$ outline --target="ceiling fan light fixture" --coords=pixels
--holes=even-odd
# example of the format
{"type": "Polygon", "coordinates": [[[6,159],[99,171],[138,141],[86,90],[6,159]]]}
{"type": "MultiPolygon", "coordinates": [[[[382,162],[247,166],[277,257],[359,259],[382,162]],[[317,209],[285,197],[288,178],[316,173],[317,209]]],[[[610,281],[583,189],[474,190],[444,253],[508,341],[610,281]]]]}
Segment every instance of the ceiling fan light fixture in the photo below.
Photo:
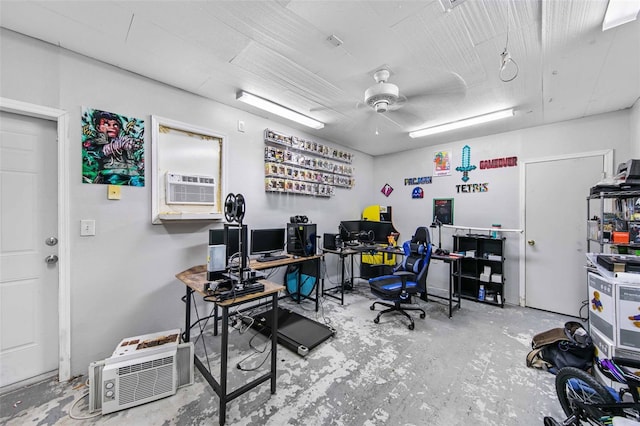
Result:
{"type": "Polygon", "coordinates": [[[416,138],[453,130],[461,128],[475,125],[497,120],[514,116],[514,109],[512,108],[465,119],[452,122],[440,125],[409,132],[409,136],[412,138],[416,138]]]}
{"type": "Polygon", "coordinates": [[[376,112],[385,112],[390,105],[394,105],[399,99],[399,88],[394,84],[384,82],[380,82],[368,88],[365,92],[364,103],[375,109],[376,112]]]}
{"type": "Polygon", "coordinates": [[[320,129],[324,128],[325,124],[319,121],[271,101],[252,94],[245,91],[239,91],[236,96],[237,100],[290,120],[314,129],[320,129]]]}
{"type": "Polygon", "coordinates": [[[640,12],[640,1],[634,0],[609,0],[602,25],[602,31],[605,31],[635,20],[640,12]]]}

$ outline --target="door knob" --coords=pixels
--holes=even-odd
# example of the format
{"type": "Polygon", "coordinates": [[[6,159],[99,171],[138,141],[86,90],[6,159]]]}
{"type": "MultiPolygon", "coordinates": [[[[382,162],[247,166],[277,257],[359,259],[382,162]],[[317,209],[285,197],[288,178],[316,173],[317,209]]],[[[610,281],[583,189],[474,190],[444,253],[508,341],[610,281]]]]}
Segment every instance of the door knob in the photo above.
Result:
{"type": "Polygon", "coordinates": [[[50,255],[45,258],[45,262],[48,264],[54,264],[58,262],[58,260],[59,260],[57,255],[50,255]]]}
{"type": "Polygon", "coordinates": [[[534,246],[535,244],[535,240],[529,240],[527,241],[530,246],[534,246]]]}
{"type": "Polygon", "coordinates": [[[52,236],[46,239],[45,242],[48,246],[54,246],[58,243],[58,239],[57,238],[52,236]]]}

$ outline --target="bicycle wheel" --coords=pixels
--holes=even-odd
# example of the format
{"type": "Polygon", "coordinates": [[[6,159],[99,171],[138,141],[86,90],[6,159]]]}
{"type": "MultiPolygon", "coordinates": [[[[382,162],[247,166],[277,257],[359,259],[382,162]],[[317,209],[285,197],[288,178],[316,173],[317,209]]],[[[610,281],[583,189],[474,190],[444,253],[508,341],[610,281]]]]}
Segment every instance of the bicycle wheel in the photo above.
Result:
{"type": "Polygon", "coordinates": [[[614,404],[616,401],[609,391],[592,376],[582,370],[572,367],[563,367],[558,372],[555,381],[556,390],[560,404],[563,410],[568,417],[575,415],[579,421],[582,420],[593,422],[608,414],[599,409],[590,406],[589,404],[614,404]]]}

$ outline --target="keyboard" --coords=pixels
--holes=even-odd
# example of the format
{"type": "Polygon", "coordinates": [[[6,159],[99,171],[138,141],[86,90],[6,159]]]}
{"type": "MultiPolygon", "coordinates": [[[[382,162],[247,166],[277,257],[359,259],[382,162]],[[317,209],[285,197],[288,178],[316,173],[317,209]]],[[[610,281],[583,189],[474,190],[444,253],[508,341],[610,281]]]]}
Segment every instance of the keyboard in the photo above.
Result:
{"type": "Polygon", "coordinates": [[[269,262],[279,260],[286,259],[290,256],[284,255],[279,255],[275,256],[271,255],[273,256],[264,257],[256,258],[257,262],[269,262]]]}

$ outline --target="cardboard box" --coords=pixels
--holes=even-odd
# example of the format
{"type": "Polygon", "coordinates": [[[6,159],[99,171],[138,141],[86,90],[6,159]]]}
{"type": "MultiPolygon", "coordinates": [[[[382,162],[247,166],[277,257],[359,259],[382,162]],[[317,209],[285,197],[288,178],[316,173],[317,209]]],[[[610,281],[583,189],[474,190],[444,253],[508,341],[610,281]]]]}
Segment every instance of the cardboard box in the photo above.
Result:
{"type": "Polygon", "coordinates": [[[480,274],[480,281],[485,282],[490,282],[490,275],[486,274],[482,273],[484,274],[480,274]]]}
{"type": "Polygon", "coordinates": [[[629,243],[629,232],[614,231],[612,234],[613,234],[613,242],[616,243],[629,243]]]}
{"type": "Polygon", "coordinates": [[[616,343],[618,347],[623,348],[640,351],[640,286],[631,284],[616,284],[616,291],[617,317],[617,339],[616,343]]]}
{"type": "Polygon", "coordinates": [[[640,244],[640,221],[631,221],[633,222],[629,222],[629,242],[632,244],[640,244]]]}
{"type": "Polygon", "coordinates": [[[615,345],[616,341],[615,324],[616,326],[616,310],[614,295],[615,287],[614,283],[597,274],[590,272],[588,275],[589,319],[589,329],[597,331],[615,345]]]}
{"type": "Polygon", "coordinates": [[[491,275],[491,282],[498,283],[502,283],[502,274],[497,274],[495,273],[491,275]]]}

